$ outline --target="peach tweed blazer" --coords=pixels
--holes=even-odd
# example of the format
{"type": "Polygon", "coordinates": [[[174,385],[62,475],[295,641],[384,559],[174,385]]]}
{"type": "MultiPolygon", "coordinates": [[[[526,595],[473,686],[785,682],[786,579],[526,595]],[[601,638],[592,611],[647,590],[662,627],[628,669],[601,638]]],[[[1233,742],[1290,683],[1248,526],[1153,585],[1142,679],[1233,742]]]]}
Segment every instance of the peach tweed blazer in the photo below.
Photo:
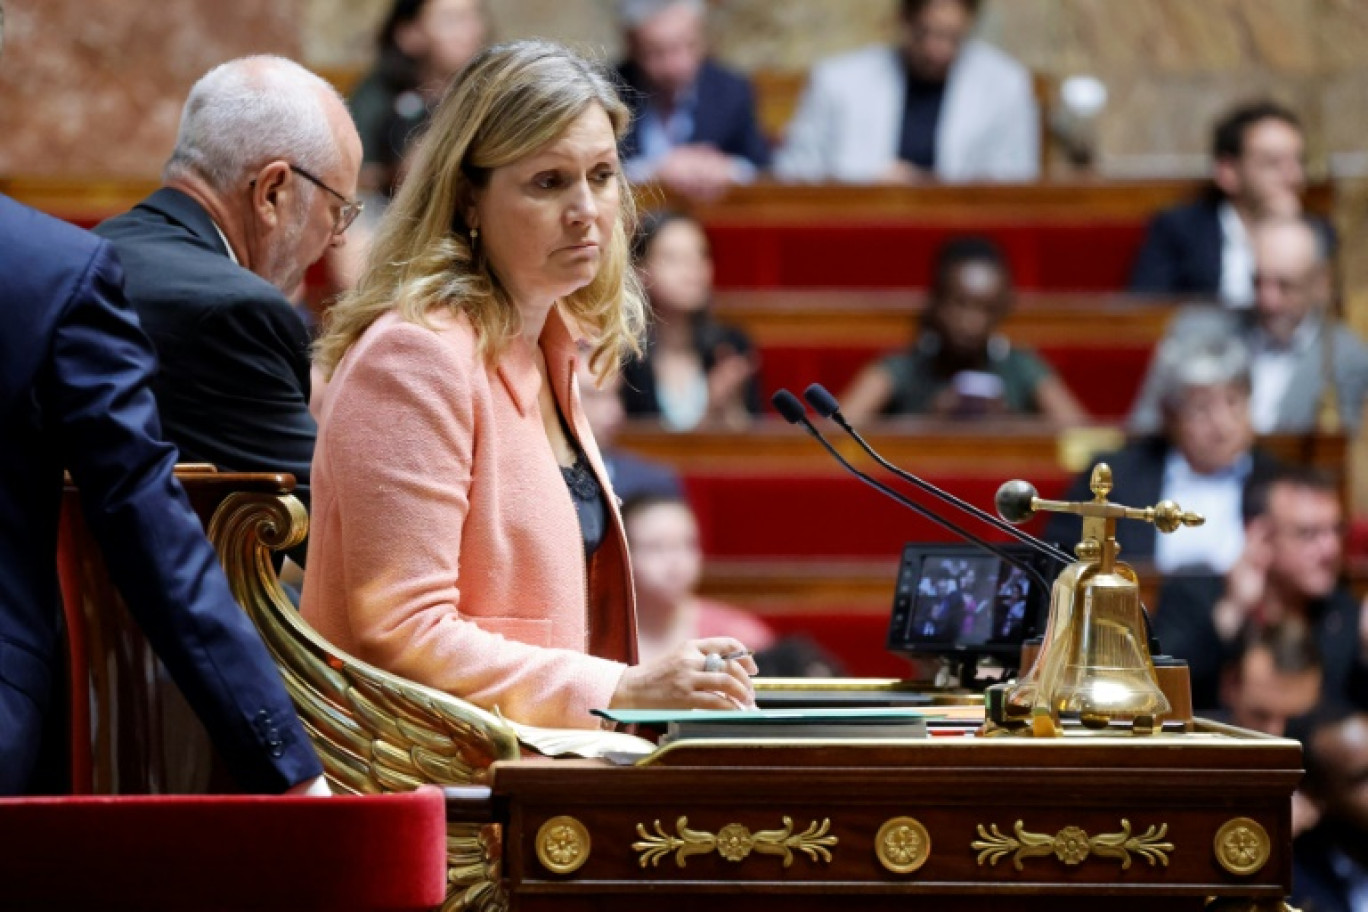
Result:
{"type": "Polygon", "coordinates": [[[555,397],[605,491],[609,491],[610,531],[587,568],[577,514],[544,429],[537,394],[540,380],[530,342],[515,340],[492,368],[476,355],[476,334],[465,316],[433,314],[431,329],[386,314],[367,330],[342,359],[322,398],[313,467],[312,516],[302,614],[331,643],[371,664],[529,724],[558,727],[597,727],[589,709],[607,707],[627,664],[636,661],[633,590],[622,524],[599,452],[581,408],[575,379],[576,345],[558,309],[552,309],[540,340],[555,397]]]}

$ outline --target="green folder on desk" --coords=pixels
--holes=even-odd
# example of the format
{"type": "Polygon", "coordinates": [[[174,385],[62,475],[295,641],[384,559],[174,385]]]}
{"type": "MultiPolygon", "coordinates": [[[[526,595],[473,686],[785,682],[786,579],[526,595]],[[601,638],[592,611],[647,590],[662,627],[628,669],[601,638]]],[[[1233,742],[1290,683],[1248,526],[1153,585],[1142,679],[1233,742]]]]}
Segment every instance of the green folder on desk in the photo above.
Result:
{"type": "Polygon", "coordinates": [[[621,724],[634,724],[667,729],[666,740],[689,738],[746,738],[821,739],[844,738],[918,738],[927,736],[926,722],[938,715],[914,708],[861,708],[789,709],[714,711],[702,710],[594,710],[594,714],[621,724]]]}

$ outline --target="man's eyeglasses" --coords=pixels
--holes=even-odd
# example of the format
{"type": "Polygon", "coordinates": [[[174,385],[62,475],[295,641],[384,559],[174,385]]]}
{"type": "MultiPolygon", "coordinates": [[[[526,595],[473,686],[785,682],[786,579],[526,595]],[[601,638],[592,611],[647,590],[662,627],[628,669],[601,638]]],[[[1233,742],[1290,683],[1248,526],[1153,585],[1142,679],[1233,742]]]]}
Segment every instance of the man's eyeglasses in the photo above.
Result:
{"type": "Polygon", "coordinates": [[[294,164],[289,164],[290,170],[327,192],[342,202],[342,206],[336,219],[333,230],[335,235],[344,234],[364,209],[364,202],[356,199],[349,199],[329,186],[320,179],[304,169],[294,164]]]}

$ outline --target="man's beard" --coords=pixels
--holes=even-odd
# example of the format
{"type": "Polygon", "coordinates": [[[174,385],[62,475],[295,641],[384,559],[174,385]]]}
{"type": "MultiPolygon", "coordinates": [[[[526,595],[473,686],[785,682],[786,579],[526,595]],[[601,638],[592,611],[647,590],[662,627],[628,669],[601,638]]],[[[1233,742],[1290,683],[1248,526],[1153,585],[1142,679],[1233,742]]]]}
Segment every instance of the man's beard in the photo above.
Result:
{"type": "Polygon", "coordinates": [[[310,197],[301,199],[301,204],[284,226],[279,241],[269,247],[261,275],[291,298],[299,288],[310,263],[304,262],[300,246],[311,201],[310,197]]]}

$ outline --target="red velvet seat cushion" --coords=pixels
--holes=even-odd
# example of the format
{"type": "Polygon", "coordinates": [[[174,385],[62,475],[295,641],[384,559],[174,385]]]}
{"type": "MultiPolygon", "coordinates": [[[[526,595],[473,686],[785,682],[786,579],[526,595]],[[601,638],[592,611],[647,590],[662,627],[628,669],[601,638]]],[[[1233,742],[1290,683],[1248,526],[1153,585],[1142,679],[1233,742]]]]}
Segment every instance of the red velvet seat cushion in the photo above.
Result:
{"type": "Polygon", "coordinates": [[[378,796],[322,798],[245,796],[92,796],[0,799],[0,906],[7,910],[123,910],[193,912],[201,910],[428,910],[443,901],[446,877],[444,797],[439,789],[428,787],[412,793],[378,796]]]}

